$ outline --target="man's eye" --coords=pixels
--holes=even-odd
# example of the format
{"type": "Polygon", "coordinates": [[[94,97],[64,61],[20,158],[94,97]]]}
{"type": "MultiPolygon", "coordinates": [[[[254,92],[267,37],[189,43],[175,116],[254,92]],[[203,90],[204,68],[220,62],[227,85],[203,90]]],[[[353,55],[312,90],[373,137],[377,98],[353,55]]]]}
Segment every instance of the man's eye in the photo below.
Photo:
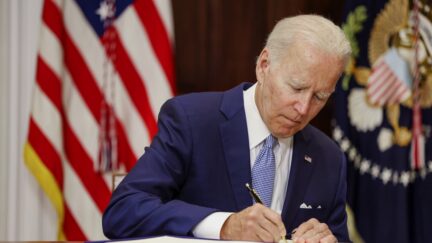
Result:
{"type": "Polygon", "coordinates": [[[292,90],[296,91],[294,92],[299,92],[303,90],[303,88],[296,87],[292,86],[290,86],[292,90]]]}
{"type": "Polygon", "coordinates": [[[326,99],[324,96],[314,95],[314,98],[319,101],[325,101],[326,99]]]}

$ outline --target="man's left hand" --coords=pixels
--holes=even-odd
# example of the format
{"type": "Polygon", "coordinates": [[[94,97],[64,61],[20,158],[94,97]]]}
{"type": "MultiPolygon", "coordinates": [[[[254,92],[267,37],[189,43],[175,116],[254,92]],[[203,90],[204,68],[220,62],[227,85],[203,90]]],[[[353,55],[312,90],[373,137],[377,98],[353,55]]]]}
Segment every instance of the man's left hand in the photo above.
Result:
{"type": "Polygon", "coordinates": [[[336,238],[332,233],[326,223],[320,223],[317,219],[313,218],[303,223],[297,228],[292,236],[292,240],[296,243],[333,243],[338,242],[336,238]]]}

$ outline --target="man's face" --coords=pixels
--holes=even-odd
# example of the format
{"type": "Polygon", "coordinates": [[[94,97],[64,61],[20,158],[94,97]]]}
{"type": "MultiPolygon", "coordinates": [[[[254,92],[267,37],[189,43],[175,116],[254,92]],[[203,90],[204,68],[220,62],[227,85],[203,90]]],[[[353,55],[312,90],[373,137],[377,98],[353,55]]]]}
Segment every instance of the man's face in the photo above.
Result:
{"type": "Polygon", "coordinates": [[[318,113],[322,109],[332,92],[334,91],[336,83],[343,69],[343,62],[334,55],[329,54],[309,45],[303,44],[295,44],[290,49],[288,54],[284,56],[276,63],[271,63],[269,59],[269,54],[267,49],[263,50],[257,62],[256,72],[258,83],[255,96],[258,109],[263,120],[273,135],[279,138],[284,138],[289,137],[305,127],[318,113]]]}

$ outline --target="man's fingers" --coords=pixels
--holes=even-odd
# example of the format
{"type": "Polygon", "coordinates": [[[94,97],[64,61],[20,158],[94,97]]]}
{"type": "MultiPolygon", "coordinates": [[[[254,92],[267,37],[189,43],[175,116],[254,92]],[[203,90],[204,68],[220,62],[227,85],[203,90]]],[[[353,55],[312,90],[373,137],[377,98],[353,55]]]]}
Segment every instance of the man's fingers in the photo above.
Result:
{"type": "Polygon", "coordinates": [[[311,219],[301,224],[296,230],[292,237],[295,243],[300,242],[300,243],[305,242],[310,242],[315,243],[313,242],[319,243],[317,242],[333,243],[337,241],[336,237],[334,236],[328,227],[328,225],[324,223],[320,223],[317,219],[311,219]]]}
{"type": "Polygon", "coordinates": [[[337,240],[335,236],[331,234],[329,235],[328,235],[320,240],[319,242],[322,243],[337,243],[337,240]]]}
{"type": "Polygon", "coordinates": [[[293,238],[300,238],[298,237],[302,236],[308,231],[314,228],[316,224],[319,224],[319,221],[314,218],[313,218],[303,223],[297,228],[295,234],[294,232],[293,238]]]}
{"type": "Polygon", "coordinates": [[[271,221],[266,218],[265,219],[258,222],[259,226],[264,230],[270,234],[271,234],[272,238],[272,241],[279,241],[282,235],[285,236],[283,233],[285,230],[281,231],[278,225],[271,221]]]}
{"type": "Polygon", "coordinates": [[[271,239],[269,239],[267,234],[263,234],[262,238],[260,234],[260,239],[267,242],[269,241],[273,241],[277,242],[280,240],[281,236],[285,236],[286,232],[286,230],[281,218],[280,215],[268,208],[262,205],[254,205],[255,208],[258,213],[257,214],[261,216],[260,218],[256,219],[255,223],[260,227],[266,232],[271,235],[271,239]]]}
{"type": "Polygon", "coordinates": [[[280,215],[275,212],[271,210],[265,210],[264,212],[264,216],[274,225],[277,227],[278,231],[276,234],[278,235],[278,241],[280,238],[280,236],[286,236],[286,229],[284,224],[280,215]]]}
{"type": "Polygon", "coordinates": [[[273,234],[266,229],[262,227],[258,227],[254,232],[256,233],[256,237],[261,241],[266,242],[274,242],[275,240],[274,234],[273,234]]]}
{"type": "Polygon", "coordinates": [[[252,206],[232,215],[227,219],[222,227],[220,235],[221,239],[234,240],[258,240],[268,242],[279,241],[282,235],[285,235],[286,231],[280,216],[275,212],[262,205],[256,204],[252,206]]]}
{"type": "Polygon", "coordinates": [[[323,237],[329,234],[331,234],[330,230],[329,230],[327,225],[323,223],[317,223],[310,229],[303,234],[302,237],[303,238],[307,239],[311,238],[315,238],[318,236],[316,235],[323,237]]]}
{"type": "MultiPolygon", "coordinates": [[[[327,239],[331,239],[332,236],[334,239],[334,236],[332,235],[330,230],[325,230],[323,231],[316,231],[312,232],[309,236],[307,233],[303,236],[301,237],[308,240],[308,242],[318,242],[322,243],[323,242],[328,242],[326,241],[322,241],[327,238],[327,239]]],[[[333,242],[335,241],[330,241],[333,242]]]]}

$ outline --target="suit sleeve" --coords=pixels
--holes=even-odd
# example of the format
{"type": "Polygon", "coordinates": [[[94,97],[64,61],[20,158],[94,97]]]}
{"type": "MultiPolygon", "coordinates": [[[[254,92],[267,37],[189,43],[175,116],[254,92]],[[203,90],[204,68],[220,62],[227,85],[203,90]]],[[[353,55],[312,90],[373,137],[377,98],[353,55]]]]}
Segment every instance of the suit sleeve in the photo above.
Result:
{"type": "Polygon", "coordinates": [[[339,154],[341,158],[341,164],[339,172],[338,188],[335,196],[334,203],[334,208],[331,213],[328,220],[330,229],[332,232],[340,242],[350,242],[347,228],[347,218],[345,206],[347,185],[346,178],[346,161],[345,156],[341,151],[339,154]]]}
{"type": "Polygon", "coordinates": [[[195,205],[177,199],[183,184],[187,178],[189,165],[192,159],[193,144],[190,126],[186,113],[175,98],[165,103],[161,109],[158,120],[158,133],[149,148],[146,148],[144,155],[140,158],[134,167],[116,189],[103,216],[103,228],[105,235],[109,238],[125,238],[167,234],[172,235],[191,235],[193,227],[210,214],[218,210],[195,205]]]}

